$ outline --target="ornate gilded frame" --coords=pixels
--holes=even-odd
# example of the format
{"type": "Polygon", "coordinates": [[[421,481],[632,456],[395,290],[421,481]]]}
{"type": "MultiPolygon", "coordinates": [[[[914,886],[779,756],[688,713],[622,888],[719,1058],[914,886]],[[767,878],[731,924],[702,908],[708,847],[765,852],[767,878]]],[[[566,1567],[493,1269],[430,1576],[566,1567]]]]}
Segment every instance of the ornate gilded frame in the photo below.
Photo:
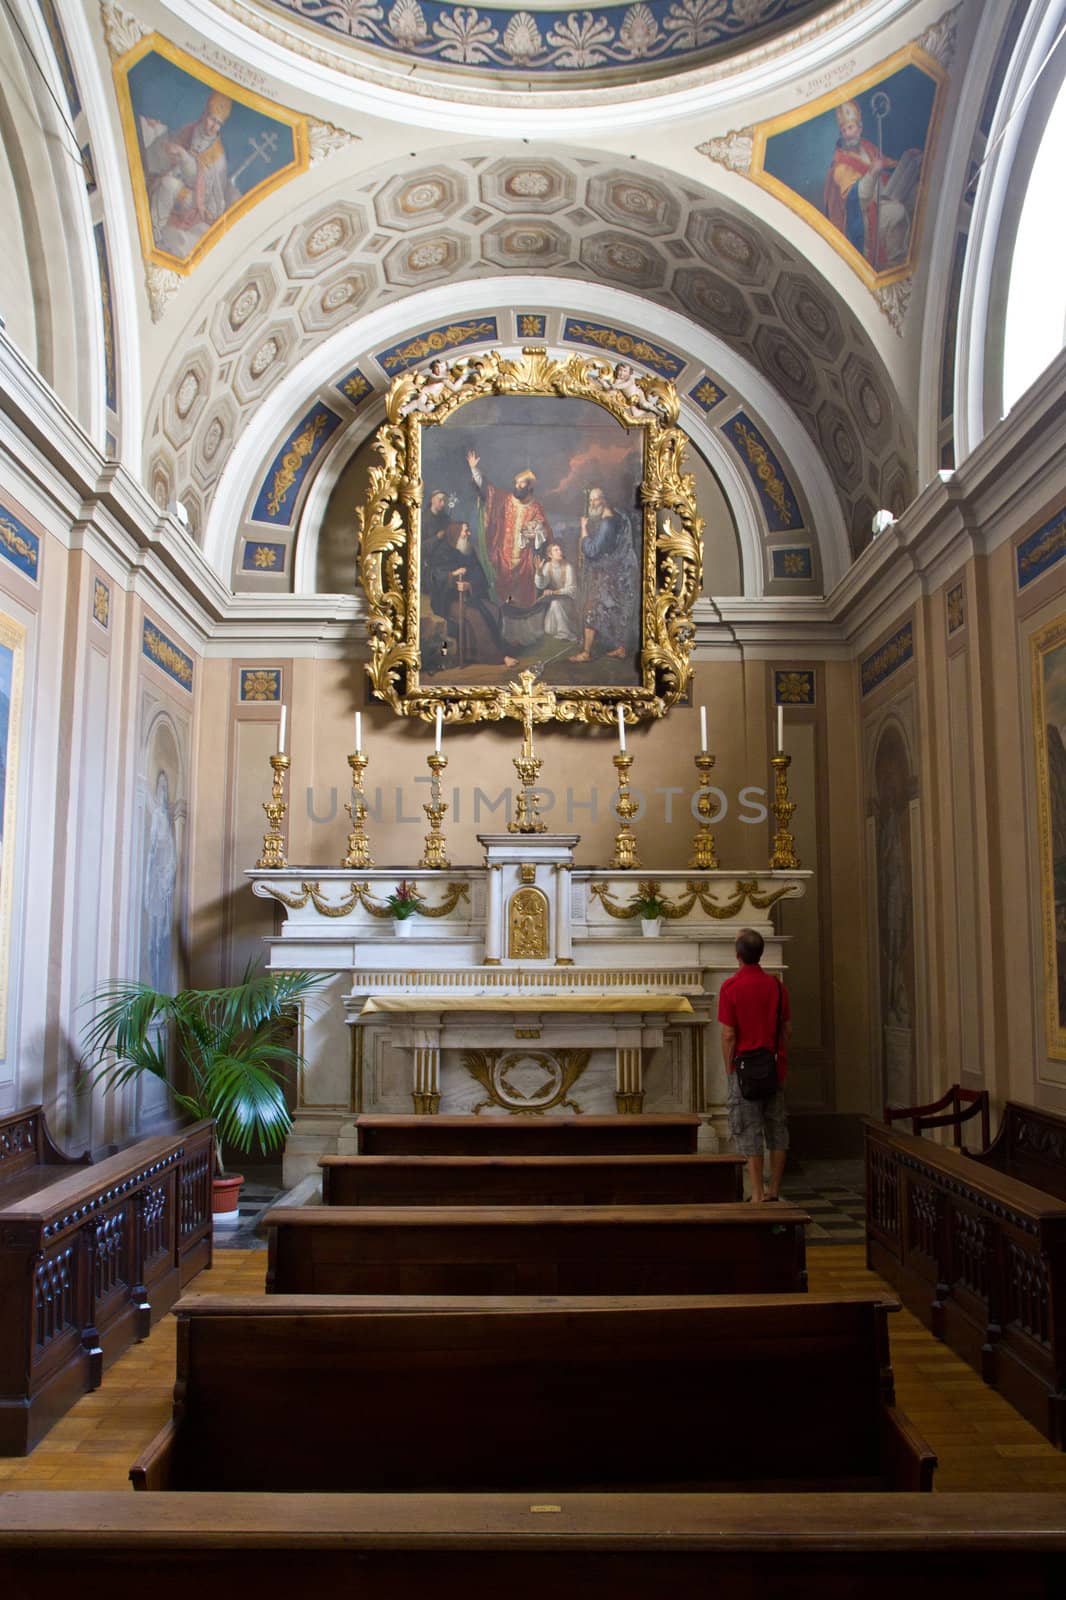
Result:
{"type": "Polygon", "coordinates": [[[409,372],[395,379],[387,394],[385,420],[374,443],[382,463],[370,469],[366,504],[359,508],[359,572],[367,599],[370,658],[367,668],[373,693],[399,714],[432,720],[439,704],[448,723],[491,721],[522,715],[506,685],[423,685],[419,643],[422,480],[421,428],[439,424],[472,400],[489,395],[552,396],[587,399],[607,410],[625,429],[640,429],[643,439],[641,497],[643,525],[639,683],[631,686],[554,686],[552,714],[559,722],[614,723],[621,704],[627,722],[660,717],[684,694],[692,676],[693,608],[702,584],[702,529],[692,476],[682,471],[687,439],[676,425],[680,402],[673,383],[648,375],[623,381],[604,358],[574,355],[559,361],[542,348],[526,348],[517,359],[492,351],[464,357],[448,367],[447,375],[409,372]]]}

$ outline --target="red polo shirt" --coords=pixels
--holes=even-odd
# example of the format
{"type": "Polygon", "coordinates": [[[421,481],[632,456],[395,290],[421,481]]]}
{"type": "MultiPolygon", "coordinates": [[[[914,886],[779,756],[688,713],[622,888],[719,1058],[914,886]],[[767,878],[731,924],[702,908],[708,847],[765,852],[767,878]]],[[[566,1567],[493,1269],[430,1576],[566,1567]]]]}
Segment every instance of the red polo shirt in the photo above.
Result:
{"type": "Polygon", "coordinates": [[[787,988],[757,964],[741,965],[736,974],[722,983],[718,1001],[718,1021],[736,1031],[735,1055],[753,1050],[774,1048],[777,1023],[778,994],[780,988],[782,1041],[778,1051],[778,1073],[780,1082],[784,1083],[787,1072],[787,1049],[784,1042],[785,1025],[790,1018],[790,1006],[787,988]]]}

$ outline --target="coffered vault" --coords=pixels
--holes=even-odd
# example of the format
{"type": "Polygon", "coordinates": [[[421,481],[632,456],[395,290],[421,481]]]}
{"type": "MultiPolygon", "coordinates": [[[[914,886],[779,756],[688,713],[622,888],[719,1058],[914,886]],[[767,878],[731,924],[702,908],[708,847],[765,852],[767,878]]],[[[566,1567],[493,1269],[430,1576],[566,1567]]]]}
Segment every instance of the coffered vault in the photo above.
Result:
{"type": "MultiPolygon", "coordinates": [[[[434,286],[468,284],[484,275],[513,277],[515,307],[531,274],[620,289],[646,306],[645,332],[663,307],[679,313],[766,380],[773,398],[762,408],[764,424],[780,439],[799,421],[822,458],[838,499],[853,555],[864,545],[875,508],[901,510],[916,492],[915,430],[867,333],[843,298],[778,234],[731,201],[649,165],[595,155],[533,155],[523,152],[444,156],[413,171],[381,171],[353,190],[317,195],[302,206],[285,233],[260,242],[212,294],[209,312],[170,360],[154,399],[149,430],[148,480],[157,502],[182,501],[201,540],[228,453],[272,390],[337,330],[382,305],[434,286]]],[[[371,354],[365,370],[377,388],[389,378],[371,354]]],[[[683,353],[686,376],[698,367],[683,353]]]]}

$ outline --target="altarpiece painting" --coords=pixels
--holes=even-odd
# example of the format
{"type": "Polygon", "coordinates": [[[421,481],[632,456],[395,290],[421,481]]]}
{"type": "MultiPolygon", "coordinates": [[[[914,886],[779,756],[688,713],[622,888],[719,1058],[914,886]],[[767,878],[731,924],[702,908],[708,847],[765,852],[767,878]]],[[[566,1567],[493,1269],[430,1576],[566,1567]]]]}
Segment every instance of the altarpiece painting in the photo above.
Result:
{"type": "Polygon", "coordinates": [[[594,356],[555,361],[542,350],[527,350],[515,361],[493,353],[431,362],[424,372],[403,374],[389,390],[386,421],[375,443],[384,465],[371,469],[368,503],[361,510],[360,572],[369,603],[372,659],[368,669],[375,692],[401,713],[430,716],[440,703],[448,721],[493,720],[513,713],[504,686],[525,670],[554,692],[554,715],[561,720],[608,721],[624,702],[630,718],[661,715],[683,693],[690,676],[691,610],[701,582],[701,530],[692,478],[681,471],[686,440],[675,426],[679,402],[672,385],[594,356]]]}

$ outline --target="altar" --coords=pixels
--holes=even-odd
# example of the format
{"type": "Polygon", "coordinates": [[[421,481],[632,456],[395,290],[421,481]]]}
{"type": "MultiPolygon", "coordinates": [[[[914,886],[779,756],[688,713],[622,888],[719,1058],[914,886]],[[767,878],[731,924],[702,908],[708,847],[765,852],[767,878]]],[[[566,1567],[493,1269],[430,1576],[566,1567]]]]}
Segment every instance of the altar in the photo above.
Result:
{"type": "Polygon", "coordinates": [[[314,1171],[321,1154],[355,1153],[352,1118],[360,1112],[544,1116],[682,1111],[701,1115],[700,1148],[715,1151],[725,1130],[726,1083],[716,1019],[718,989],[736,969],[734,942],[741,927],[756,927],[766,940],[765,968],[785,976],[787,943],[772,924],[773,907],[804,894],[809,872],[674,869],[650,875],[574,866],[577,834],[479,834],[485,857],[480,865],[408,873],[387,867],[358,870],[290,867],[249,872],[253,892],[285,909],[280,934],[268,942],[270,969],[313,969],[336,975],[304,1016],[298,1101],[284,1162],[284,1182],[290,1186],[314,1171]],[[663,901],[663,922],[658,936],[646,936],[633,902],[648,891],[663,901]],[[416,891],[423,911],[398,921],[387,906],[401,886],[416,891]]]}

